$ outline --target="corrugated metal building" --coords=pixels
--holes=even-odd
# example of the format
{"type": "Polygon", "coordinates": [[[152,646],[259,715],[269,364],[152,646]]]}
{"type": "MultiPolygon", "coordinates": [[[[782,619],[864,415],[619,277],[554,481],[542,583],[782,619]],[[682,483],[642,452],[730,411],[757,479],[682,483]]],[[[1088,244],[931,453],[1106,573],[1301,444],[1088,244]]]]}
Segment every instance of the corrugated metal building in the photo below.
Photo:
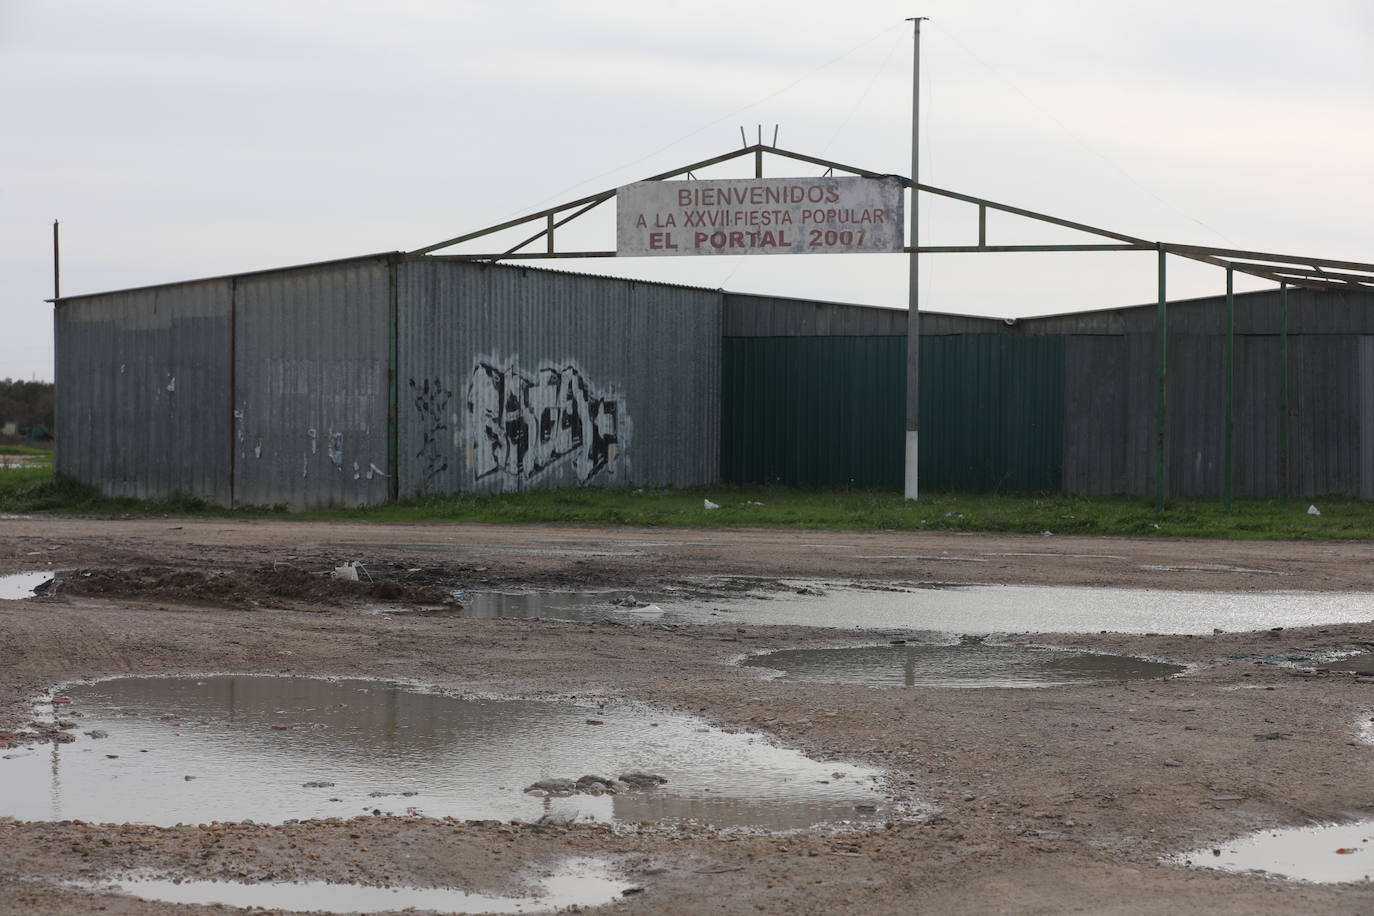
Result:
{"type": "MultiPolygon", "coordinates": [[[[57,471],[114,495],[150,498],[186,494],[224,505],[356,506],[442,493],[558,486],[696,486],[723,482],[901,488],[904,426],[906,311],[752,295],[501,265],[409,258],[393,253],[57,301],[57,471]]],[[[1146,495],[1155,491],[1156,311],[1153,305],[1014,321],[923,313],[921,475],[923,489],[1034,490],[1146,495]]],[[[1238,496],[1272,497],[1281,493],[1284,418],[1289,496],[1374,494],[1374,295],[1289,291],[1287,409],[1282,412],[1282,343],[1277,292],[1236,296],[1234,488],[1238,496]]],[[[1219,497],[1224,423],[1224,299],[1172,302],[1168,312],[1167,489],[1174,496],[1219,497]]]]}
{"type": "MultiPolygon", "coordinates": [[[[1156,304],[1010,321],[922,313],[920,478],[925,489],[1071,492],[1086,495],[1149,495],[1155,491],[1158,383],[1156,304]]],[[[724,351],[722,471],[727,481],[835,486],[856,485],[901,489],[906,312],[791,300],[727,296],[724,351]]],[[[1334,495],[1374,499],[1374,294],[1288,289],[1285,335],[1277,290],[1235,296],[1233,491],[1241,497],[1273,498],[1285,493],[1296,498],[1334,495]]],[[[1225,421],[1225,297],[1170,302],[1167,312],[1166,485],[1173,497],[1219,498],[1222,492],[1225,421]]]]}
{"type": "Polygon", "coordinates": [[[107,294],[61,298],[56,307],[59,472],[117,496],[153,498],[184,494],[226,505],[361,506],[432,493],[581,485],[694,486],[718,481],[721,296],[718,292],[511,267],[440,261],[420,262],[384,255],[107,294]]]}

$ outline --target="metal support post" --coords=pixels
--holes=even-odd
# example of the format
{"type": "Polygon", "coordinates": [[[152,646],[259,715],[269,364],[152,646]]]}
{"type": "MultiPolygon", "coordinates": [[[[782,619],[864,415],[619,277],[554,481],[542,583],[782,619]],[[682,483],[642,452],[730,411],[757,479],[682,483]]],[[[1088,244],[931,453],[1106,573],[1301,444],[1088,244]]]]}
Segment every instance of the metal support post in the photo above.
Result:
{"type": "Polygon", "coordinates": [[[920,24],[924,17],[918,17],[911,20],[914,24],[913,82],[912,99],[911,190],[908,277],[908,321],[907,330],[904,480],[904,495],[906,500],[916,500],[918,496],[920,361],[919,288],[919,120],[920,78],[920,24]]]}
{"type": "Polygon", "coordinates": [[[1280,342],[1280,367],[1279,440],[1278,470],[1279,474],[1280,504],[1286,503],[1289,489],[1289,366],[1287,284],[1281,282],[1279,304],[1280,342]]]}
{"type": "Polygon", "coordinates": [[[1158,249],[1158,301],[1156,323],[1157,358],[1156,453],[1155,486],[1157,511],[1163,511],[1167,493],[1166,473],[1167,469],[1166,439],[1167,401],[1167,339],[1166,254],[1161,245],[1158,249]]]}
{"type": "Polygon", "coordinates": [[[1226,271],[1226,329],[1225,352],[1225,409],[1223,465],[1223,506],[1229,511],[1233,506],[1233,465],[1234,401],[1234,308],[1233,271],[1229,266],[1226,271]]]}

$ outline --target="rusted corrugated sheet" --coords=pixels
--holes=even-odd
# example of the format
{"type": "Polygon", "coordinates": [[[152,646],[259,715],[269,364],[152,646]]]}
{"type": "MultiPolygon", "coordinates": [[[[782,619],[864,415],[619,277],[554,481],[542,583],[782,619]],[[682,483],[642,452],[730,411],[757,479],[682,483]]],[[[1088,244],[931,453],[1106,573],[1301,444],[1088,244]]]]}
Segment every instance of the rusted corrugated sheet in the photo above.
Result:
{"type": "MultiPolygon", "coordinates": [[[[1291,287],[1288,291],[1289,329],[1290,334],[1374,334],[1374,293],[1346,292],[1321,292],[1291,287]]],[[[1153,332],[1157,302],[1124,308],[1021,319],[1015,325],[1016,332],[1029,335],[1062,334],[1116,334],[1153,332]]],[[[1170,333],[1193,334],[1224,334],[1225,296],[1208,297],[1170,302],[1168,307],[1170,333]]],[[[1279,330],[1279,293],[1276,289],[1235,294],[1236,334],[1277,334],[1279,330]]]]}
{"type": "Polygon", "coordinates": [[[398,266],[399,336],[399,454],[401,495],[574,486],[704,485],[718,480],[721,299],[719,292],[463,262],[407,262],[398,266]]]}
{"type": "MultiPolygon", "coordinates": [[[[725,293],[723,337],[903,336],[907,334],[908,312],[904,309],[898,309],[736,293],[725,293]]],[[[969,333],[997,333],[1010,329],[1002,320],[927,312],[921,312],[921,336],[969,333]]]]}
{"type": "Polygon", "coordinates": [[[61,301],[55,311],[57,423],[57,472],[99,489],[106,495],[147,499],[183,494],[225,505],[229,498],[229,321],[232,282],[219,280],[169,285],[131,292],[74,298],[61,301]]]}
{"type": "Polygon", "coordinates": [[[1142,409],[1144,405],[1131,405],[1128,396],[1129,373],[1126,369],[1126,337],[1120,336],[1089,335],[1069,335],[1066,342],[1065,364],[1063,489],[1067,492],[1088,495],[1115,495],[1130,492],[1127,477],[1127,430],[1132,411],[1142,409]]]}
{"type": "Polygon", "coordinates": [[[901,488],[905,393],[905,339],[896,335],[842,336],[726,338],[723,347],[721,476],[725,483],[825,487],[901,488]]]}
{"type": "Polygon", "coordinates": [[[388,500],[388,434],[389,266],[385,257],[245,277],[234,282],[234,368],[234,500],[236,505],[286,505],[294,509],[381,504],[388,500]]]}
{"type": "Polygon", "coordinates": [[[1355,497],[1360,493],[1360,463],[1358,338],[1351,335],[1303,334],[1290,339],[1290,442],[1289,446],[1290,494],[1305,497],[1332,495],[1355,497]]]}

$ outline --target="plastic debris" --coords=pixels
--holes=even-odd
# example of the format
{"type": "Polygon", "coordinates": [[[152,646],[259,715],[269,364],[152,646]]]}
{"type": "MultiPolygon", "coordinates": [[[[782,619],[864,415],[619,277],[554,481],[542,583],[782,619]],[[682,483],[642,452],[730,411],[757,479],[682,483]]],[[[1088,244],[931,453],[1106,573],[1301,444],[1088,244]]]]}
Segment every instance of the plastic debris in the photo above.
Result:
{"type": "Polygon", "coordinates": [[[358,573],[359,565],[357,562],[348,562],[336,567],[335,567],[332,573],[332,578],[350,581],[359,581],[359,577],[358,573]]]}
{"type": "Polygon", "coordinates": [[[1320,510],[1314,504],[1310,504],[1307,510],[1307,514],[1315,516],[1319,516],[1322,514],[1320,510]]]}
{"type": "Polygon", "coordinates": [[[707,510],[714,510],[720,508],[719,504],[714,502],[709,499],[704,499],[704,508],[707,510]]]}

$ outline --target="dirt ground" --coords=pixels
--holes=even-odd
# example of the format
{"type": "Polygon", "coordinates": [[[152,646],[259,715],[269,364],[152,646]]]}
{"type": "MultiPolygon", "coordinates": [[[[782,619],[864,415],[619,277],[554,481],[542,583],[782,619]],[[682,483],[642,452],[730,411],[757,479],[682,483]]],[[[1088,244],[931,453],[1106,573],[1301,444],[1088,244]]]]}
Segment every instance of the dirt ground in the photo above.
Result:
{"type": "MultiPolygon", "coordinates": [[[[757,834],[690,829],[520,825],[408,817],[367,817],[274,826],[236,824],[175,827],[0,821],[0,913],[221,914],[226,908],[161,905],[59,884],[142,867],[168,876],[355,881],[509,892],[518,866],[547,867],[568,855],[605,855],[641,890],[605,908],[623,914],[984,913],[1231,914],[1374,912],[1374,884],[1312,885],[1161,864],[1161,856],[1215,844],[1258,828],[1374,815],[1374,747],[1359,737],[1374,713],[1374,678],[1303,671],[1274,658],[1374,643],[1374,623],[1201,636],[1040,635],[1033,641],[1148,655],[1195,666],[1174,680],[1032,690],[876,689],[769,681],[727,662],[745,650],[873,640],[875,636],[805,628],[479,620],[366,613],[345,595],[273,591],[271,563],[316,573],[353,560],[419,590],[433,585],[650,588],[691,583],[709,592],[708,576],[823,577],[859,581],[1086,585],[1241,591],[1277,589],[1374,593],[1374,544],[1222,542],[885,533],[674,530],[538,526],[336,524],[285,521],[0,519],[0,573],[69,568],[136,571],[26,601],[0,601],[0,734],[25,731],[32,698],[63,679],[120,674],[233,672],[412,678],[462,691],[530,696],[620,696],[703,717],[716,725],[759,732],[819,758],[884,767],[894,789],[925,803],[921,815],[845,833],[757,834]]],[[[402,603],[429,594],[392,593],[402,603]]]]}

